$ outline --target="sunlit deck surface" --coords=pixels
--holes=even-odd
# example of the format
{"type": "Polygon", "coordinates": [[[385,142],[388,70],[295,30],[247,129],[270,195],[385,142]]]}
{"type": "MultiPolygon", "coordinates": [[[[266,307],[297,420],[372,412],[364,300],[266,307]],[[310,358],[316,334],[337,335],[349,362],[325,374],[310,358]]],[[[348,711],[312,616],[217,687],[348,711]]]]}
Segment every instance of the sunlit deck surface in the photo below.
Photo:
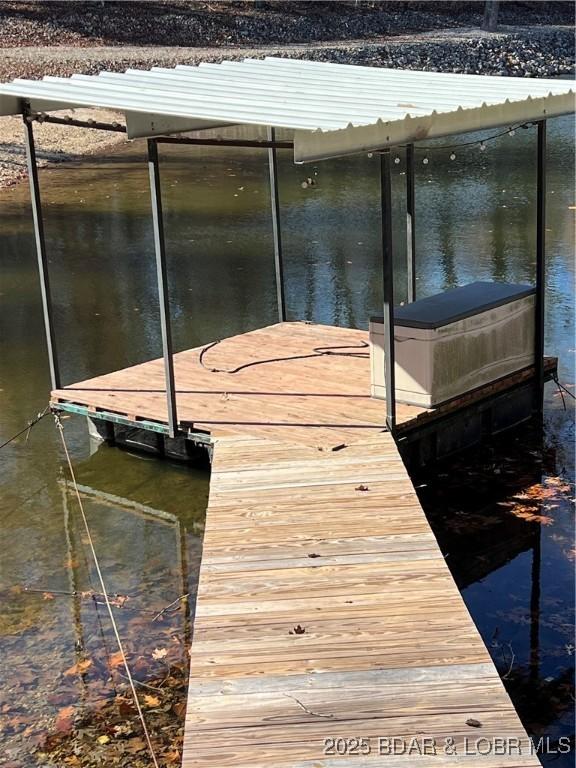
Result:
{"type": "MultiPolygon", "coordinates": [[[[203,347],[187,350],[174,355],[178,421],[182,430],[217,435],[247,434],[315,446],[357,441],[378,433],[385,428],[386,402],[370,398],[370,370],[367,332],[315,324],[285,322],[225,339],[206,351],[200,360],[203,347]]],[[[110,413],[125,416],[133,422],[168,423],[163,360],[157,359],[74,384],[52,392],[52,402],[80,404],[96,415],[110,413]]],[[[495,391],[515,385],[531,374],[529,370],[481,388],[434,409],[397,404],[397,421],[400,432],[423,426],[495,391]]]]}
{"type": "MultiPolygon", "coordinates": [[[[214,445],[211,481],[191,655],[191,671],[183,757],[183,768],[353,768],[369,765],[430,768],[440,765],[523,768],[540,765],[530,753],[527,736],[456,586],[421,507],[392,435],[384,430],[385,403],[369,398],[370,375],[366,332],[315,325],[284,323],[224,340],[206,351],[200,364],[201,348],[182,352],[175,359],[180,427],[209,432],[214,445]],[[521,745],[504,754],[474,754],[474,745],[480,737],[485,750],[497,736],[521,745]],[[397,754],[413,740],[425,754],[397,754]],[[397,738],[396,754],[386,754],[385,739],[397,738]],[[457,750],[455,761],[443,751],[457,750]]],[[[52,399],[86,405],[95,416],[98,410],[166,423],[163,361],[157,360],[54,391],[52,399]]],[[[398,405],[398,419],[403,429],[437,417],[510,382],[485,388],[437,410],[398,405]]],[[[516,382],[531,374],[529,370],[510,379],[516,382]]]]}
{"type": "Polygon", "coordinates": [[[390,433],[365,435],[363,440],[334,452],[249,436],[216,439],[191,657],[191,669],[183,761],[184,768],[283,768],[352,768],[367,765],[433,768],[438,765],[526,768],[540,764],[529,752],[527,736],[441,554],[390,433]],[[520,740],[522,755],[465,755],[480,736],[488,746],[497,737],[520,740]],[[397,737],[397,753],[413,739],[429,754],[380,754],[380,740],[397,737]],[[452,745],[460,757],[451,759],[443,753],[452,745]]]}

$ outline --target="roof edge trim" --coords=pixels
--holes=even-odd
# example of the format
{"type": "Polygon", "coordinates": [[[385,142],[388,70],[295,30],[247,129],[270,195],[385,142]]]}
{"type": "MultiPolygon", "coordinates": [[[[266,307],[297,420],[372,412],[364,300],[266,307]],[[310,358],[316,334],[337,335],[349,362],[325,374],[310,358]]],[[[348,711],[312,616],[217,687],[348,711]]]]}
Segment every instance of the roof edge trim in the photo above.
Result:
{"type": "Polygon", "coordinates": [[[428,116],[408,117],[400,121],[386,122],[379,121],[371,125],[351,127],[329,131],[316,131],[296,130],[294,140],[294,162],[304,163],[373,151],[425,140],[484,130],[571,114],[575,109],[575,94],[571,91],[564,94],[550,94],[544,97],[528,99],[522,101],[483,106],[443,113],[434,113],[428,116]]]}

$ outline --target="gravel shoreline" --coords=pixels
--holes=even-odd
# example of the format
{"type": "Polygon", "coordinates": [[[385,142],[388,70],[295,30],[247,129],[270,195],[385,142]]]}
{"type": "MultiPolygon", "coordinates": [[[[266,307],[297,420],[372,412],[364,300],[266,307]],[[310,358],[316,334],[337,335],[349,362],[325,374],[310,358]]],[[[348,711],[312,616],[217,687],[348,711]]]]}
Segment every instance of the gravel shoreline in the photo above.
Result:
{"type": "MultiPolygon", "coordinates": [[[[534,27],[503,27],[495,34],[472,28],[449,28],[383,38],[275,45],[212,47],[152,46],[113,46],[91,47],[59,46],[27,46],[3,49],[0,65],[0,81],[19,77],[39,77],[47,74],[65,76],[78,72],[94,74],[102,70],[123,71],[128,68],[171,67],[182,63],[191,64],[272,55],[337,62],[422,70],[488,74],[497,76],[546,77],[574,73],[574,43],[573,28],[561,25],[543,25],[534,27]]],[[[103,151],[125,140],[123,135],[45,124],[36,127],[40,165],[72,159],[103,151]]],[[[26,176],[21,119],[16,117],[0,118],[0,187],[11,186],[26,176]]],[[[103,110],[76,110],[67,112],[83,119],[114,120],[119,118],[103,110]]]]}

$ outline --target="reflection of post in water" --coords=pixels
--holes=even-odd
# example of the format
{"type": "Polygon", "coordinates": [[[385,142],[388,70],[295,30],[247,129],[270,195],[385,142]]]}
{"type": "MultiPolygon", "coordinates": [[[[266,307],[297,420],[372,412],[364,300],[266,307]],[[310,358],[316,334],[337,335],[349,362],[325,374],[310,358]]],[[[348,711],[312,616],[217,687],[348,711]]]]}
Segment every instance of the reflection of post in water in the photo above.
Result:
{"type": "Polygon", "coordinates": [[[314,308],[316,305],[316,295],[315,270],[307,267],[310,266],[310,261],[306,258],[306,267],[304,293],[305,300],[304,313],[304,318],[296,318],[300,320],[302,319],[310,321],[315,321],[314,308]]]}
{"type": "Polygon", "coordinates": [[[337,325],[347,327],[356,327],[351,284],[346,268],[347,257],[349,254],[347,250],[349,244],[344,240],[337,244],[330,265],[333,271],[332,277],[330,283],[334,288],[334,296],[336,303],[333,309],[333,316],[337,325]]]}
{"type": "Polygon", "coordinates": [[[439,256],[442,264],[444,276],[444,283],[446,288],[453,288],[458,286],[458,277],[455,264],[453,242],[454,231],[452,213],[459,207],[451,201],[452,195],[448,195],[446,189],[445,193],[439,196],[438,202],[444,202],[438,221],[438,226],[440,238],[440,252],[439,256]]]}
{"type": "Polygon", "coordinates": [[[507,241],[505,224],[506,210],[501,204],[497,204],[492,219],[493,234],[492,243],[492,279],[496,281],[506,281],[507,273],[507,258],[505,253],[507,241]]]}
{"type": "MultiPolygon", "coordinates": [[[[181,595],[189,595],[183,602],[183,625],[182,629],[187,652],[190,646],[192,633],[192,613],[190,605],[194,595],[190,595],[188,554],[186,529],[184,524],[174,514],[148,506],[139,502],[92,488],[78,483],[77,487],[81,496],[95,501],[99,504],[105,505],[119,512],[126,512],[132,515],[136,515],[147,521],[153,520],[157,524],[166,525],[174,532],[175,540],[175,547],[180,573],[181,595]]],[[[97,616],[104,649],[108,660],[110,655],[103,628],[97,602],[93,601],[97,616]]],[[[72,487],[63,479],[61,483],[66,505],[66,495],[72,487]]],[[[82,628],[79,601],[78,606],[78,618],[80,633],[82,628]]],[[[90,580],[89,564],[85,556],[87,573],[90,580]]],[[[71,563],[75,563],[73,556],[74,552],[72,548],[71,563]]],[[[70,534],[71,546],[73,547],[73,538],[70,534]]],[[[95,592],[90,581],[91,590],[95,592]]],[[[74,584],[73,591],[77,591],[74,584]]],[[[79,592],[76,599],[80,599],[79,592]]]]}
{"type": "MultiPolygon", "coordinates": [[[[85,644],[81,610],[81,599],[77,569],[78,565],[75,555],[75,547],[73,535],[70,524],[70,513],[67,494],[68,493],[66,481],[61,484],[62,499],[64,516],[64,529],[66,541],[67,557],[67,567],[73,603],[73,623],[75,634],[75,660],[77,664],[83,660],[85,644]]],[[[87,686],[83,675],[80,675],[83,689],[83,695],[87,695],[87,686]]]]}
{"type": "Polygon", "coordinates": [[[191,647],[192,635],[192,627],[190,603],[191,599],[189,584],[187,541],[186,530],[181,520],[178,524],[178,534],[180,557],[180,565],[182,580],[182,595],[188,595],[183,601],[184,619],[183,623],[185,650],[184,656],[187,662],[189,661],[189,651],[191,647]]]}
{"type": "Polygon", "coordinates": [[[540,601],[541,587],[540,583],[541,563],[541,525],[537,523],[534,527],[534,541],[532,549],[531,587],[530,610],[530,679],[532,683],[536,683],[539,676],[539,633],[540,611],[540,601]]]}

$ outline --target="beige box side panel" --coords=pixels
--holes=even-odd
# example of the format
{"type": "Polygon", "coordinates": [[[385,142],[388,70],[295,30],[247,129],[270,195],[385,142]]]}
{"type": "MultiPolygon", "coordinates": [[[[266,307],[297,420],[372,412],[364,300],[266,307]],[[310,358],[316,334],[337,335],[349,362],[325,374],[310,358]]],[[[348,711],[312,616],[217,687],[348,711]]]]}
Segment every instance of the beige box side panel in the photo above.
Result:
{"type": "MultiPolygon", "coordinates": [[[[395,353],[396,397],[399,402],[431,407],[533,364],[534,340],[534,296],[529,296],[433,330],[397,327],[395,333],[395,353]]],[[[370,322],[371,395],[378,398],[385,398],[383,325],[370,322]]]]}

